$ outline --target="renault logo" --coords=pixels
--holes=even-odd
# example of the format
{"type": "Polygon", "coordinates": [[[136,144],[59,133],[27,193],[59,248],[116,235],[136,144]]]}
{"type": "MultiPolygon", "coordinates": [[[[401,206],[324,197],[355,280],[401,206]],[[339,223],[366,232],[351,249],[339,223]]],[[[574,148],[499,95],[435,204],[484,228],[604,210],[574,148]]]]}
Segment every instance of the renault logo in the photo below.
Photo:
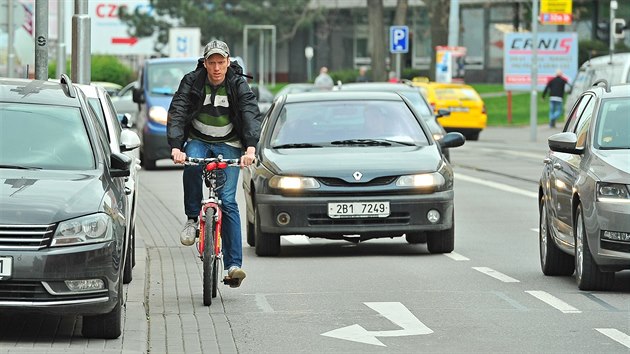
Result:
{"type": "Polygon", "coordinates": [[[361,179],[363,175],[358,171],[357,171],[353,173],[353,176],[356,181],[359,181],[361,179]]]}

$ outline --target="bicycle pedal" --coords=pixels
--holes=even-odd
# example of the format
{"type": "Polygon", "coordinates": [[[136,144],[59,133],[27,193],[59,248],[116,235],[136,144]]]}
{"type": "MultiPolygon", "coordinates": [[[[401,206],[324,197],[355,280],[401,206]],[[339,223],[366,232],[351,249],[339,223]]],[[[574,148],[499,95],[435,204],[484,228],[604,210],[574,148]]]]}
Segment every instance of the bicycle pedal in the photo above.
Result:
{"type": "Polygon", "coordinates": [[[232,287],[238,286],[240,281],[240,279],[236,278],[230,278],[229,276],[225,276],[223,280],[223,283],[232,287]]]}

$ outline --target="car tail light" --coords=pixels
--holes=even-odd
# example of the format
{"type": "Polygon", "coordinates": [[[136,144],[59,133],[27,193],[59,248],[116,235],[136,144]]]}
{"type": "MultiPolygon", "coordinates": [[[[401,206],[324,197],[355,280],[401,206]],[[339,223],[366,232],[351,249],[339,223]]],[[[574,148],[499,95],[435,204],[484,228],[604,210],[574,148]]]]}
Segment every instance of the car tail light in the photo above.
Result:
{"type": "Polygon", "coordinates": [[[486,114],[486,109],[485,105],[486,104],[482,105],[482,114],[486,114]]]}

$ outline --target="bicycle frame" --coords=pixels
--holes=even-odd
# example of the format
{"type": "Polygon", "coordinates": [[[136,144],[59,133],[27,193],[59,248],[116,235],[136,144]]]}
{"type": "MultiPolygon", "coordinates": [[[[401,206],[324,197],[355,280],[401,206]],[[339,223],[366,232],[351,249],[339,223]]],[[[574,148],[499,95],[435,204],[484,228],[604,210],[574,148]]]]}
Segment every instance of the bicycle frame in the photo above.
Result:
{"type": "Polygon", "coordinates": [[[222,258],[221,247],[221,235],[222,215],[222,211],[216,198],[212,199],[208,199],[203,201],[203,205],[199,215],[199,240],[197,244],[197,248],[200,258],[203,259],[203,253],[205,246],[205,215],[208,208],[214,209],[215,226],[214,235],[214,254],[220,259],[222,258]]]}

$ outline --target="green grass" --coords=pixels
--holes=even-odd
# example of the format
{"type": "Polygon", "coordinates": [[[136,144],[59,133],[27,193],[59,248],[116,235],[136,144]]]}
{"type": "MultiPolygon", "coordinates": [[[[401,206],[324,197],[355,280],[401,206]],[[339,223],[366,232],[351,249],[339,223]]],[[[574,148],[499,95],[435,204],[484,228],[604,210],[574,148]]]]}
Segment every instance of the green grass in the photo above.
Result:
{"type": "MultiPolygon", "coordinates": [[[[521,126],[530,124],[530,104],[531,96],[530,92],[526,92],[518,91],[512,92],[512,114],[511,123],[508,119],[508,98],[503,89],[503,84],[471,84],[481,95],[495,93],[504,95],[491,96],[483,97],[487,112],[488,118],[488,126],[521,126]]],[[[541,92],[538,92],[537,107],[538,124],[548,124],[549,103],[548,99],[543,101],[541,98],[541,92]]]]}

